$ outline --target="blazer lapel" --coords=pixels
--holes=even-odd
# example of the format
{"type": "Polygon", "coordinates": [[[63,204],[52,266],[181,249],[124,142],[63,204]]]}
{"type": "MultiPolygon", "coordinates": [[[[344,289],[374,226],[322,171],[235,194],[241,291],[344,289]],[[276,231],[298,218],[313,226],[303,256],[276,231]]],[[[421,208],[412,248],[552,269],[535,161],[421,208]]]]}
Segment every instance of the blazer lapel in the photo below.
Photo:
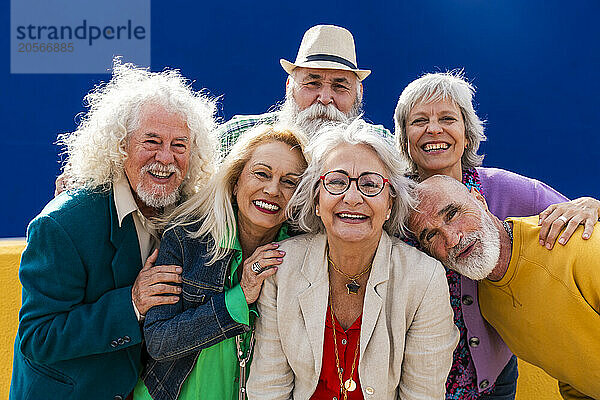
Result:
{"type": "Polygon", "coordinates": [[[115,249],[111,267],[116,288],[128,286],[134,282],[142,266],[139,243],[137,237],[135,226],[131,213],[124,218],[120,228],[116,209],[114,203],[114,195],[111,191],[109,198],[110,220],[110,240],[115,249]]]}
{"type": "Polygon", "coordinates": [[[386,295],[387,287],[385,284],[389,278],[389,265],[391,246],[391,241],[385,230],[382,234],[373,262],[372,272],[367,283],[363,307],[363,311],[361,328],[360,347],[361,359],[364,354],[372,335],[383,306],[383,299],[386,295]]]}
{"type": "Polygon", "coordinates": [[[308,245],[308,250],[301,268],[301,272],[306,278],[308,282],[308,287],[298,295],[299,303],[304,320],[314,359],[315,373],[318,378],[321,370],[322,363],[325,321],[328,303],[329,285],[325,253],[326,239],[326,235],[318,235],[313,238],[313,243],[308,245]]]}

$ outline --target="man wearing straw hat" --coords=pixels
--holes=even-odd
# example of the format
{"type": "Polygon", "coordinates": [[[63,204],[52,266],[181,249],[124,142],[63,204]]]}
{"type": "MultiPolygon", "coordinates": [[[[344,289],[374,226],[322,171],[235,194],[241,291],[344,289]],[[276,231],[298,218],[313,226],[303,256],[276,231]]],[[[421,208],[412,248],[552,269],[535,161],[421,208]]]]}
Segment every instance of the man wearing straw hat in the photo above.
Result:
{"type": "MultiPolygon", "coordinates": [[[[216,131],[221,139],[222,149],[225,155],[240,135],[251,127],[260,123],[273,124],[279,121],[290,124],[296,124],[310,137],[326,122],[342,122],[360,115],[362,111],[363,81],[372,71],[357,68],[354,38],[347,29],[332,25],[316,25],[309,29],[304,35],[294,63],[281,58],[280,64],[288,74],[285,101],[277,111],[258,115],[236,115],[216,131]]],[[[390,132],[381,125],[372,125],[373,129],[384,136],[391,136],[390,132]]]]}

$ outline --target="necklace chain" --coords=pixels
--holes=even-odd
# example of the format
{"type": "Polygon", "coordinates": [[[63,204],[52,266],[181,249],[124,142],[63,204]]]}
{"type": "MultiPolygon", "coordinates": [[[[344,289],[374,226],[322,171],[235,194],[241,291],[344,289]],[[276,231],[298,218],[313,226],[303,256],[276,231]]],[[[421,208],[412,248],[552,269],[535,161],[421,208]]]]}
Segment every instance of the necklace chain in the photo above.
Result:
{"type": "Polygon", "coordinates": [[[328,262],[332,267],[335,271],[342,275],[346,278],[352,282],[345,284],[348,290],[348,294],[358,294],[358,290],[360,289],[360,285],[357,283],[357,279],[368,273],[372,267],[372,262],[367,265],[362,271],[357,274],[353,275],[349,275],[337,267],[328,254],[327,253],[327,258],[328,262]]]}
{"type": "MultiPolygon", "coordinates": [[[[333,333],[334,346],[335,354],[336,368],[340,382],[341,393],[343,396],[343,400],[347,400],[348,390],[344,383],[342,372],[340,368],[339,358],[337,344],[335,322],[333,305],[331,295],[329,297],[329,303],[331,316],[331,320],[333,333]]],[[[356,348],[354,354],[351,372],[349,377],[349,381],[353,381],[353,377],[357,358],[358,352],[360,345],[360,336],[357,341],[356,348]]],[[[350,390],[353,391],[354,389],[350,390]]]]}
{"type": "Polygon", "coordinates": [[[504,228],[508,234],[510,238],[511,244],[513,241],[513,233],[512,229],[510,225],[507,221],[504,220],[503,223],[504,228]]]}

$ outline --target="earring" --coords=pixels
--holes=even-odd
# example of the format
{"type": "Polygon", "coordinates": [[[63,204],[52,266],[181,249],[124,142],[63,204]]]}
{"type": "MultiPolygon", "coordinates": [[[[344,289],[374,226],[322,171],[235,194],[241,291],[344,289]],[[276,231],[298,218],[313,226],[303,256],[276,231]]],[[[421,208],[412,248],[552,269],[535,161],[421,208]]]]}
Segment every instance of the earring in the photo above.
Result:
{"type": "Polygon", "coordinates": [[[389,219],[391,215],[391,212],[388,212],[386,216],[386,220],[390,220],[389,219]]]}
{"type": "Polygon", "coordinates": [[[320,212],[318,207],[316,207],[315,214],[318,216],[320,216],[320,212]]]}

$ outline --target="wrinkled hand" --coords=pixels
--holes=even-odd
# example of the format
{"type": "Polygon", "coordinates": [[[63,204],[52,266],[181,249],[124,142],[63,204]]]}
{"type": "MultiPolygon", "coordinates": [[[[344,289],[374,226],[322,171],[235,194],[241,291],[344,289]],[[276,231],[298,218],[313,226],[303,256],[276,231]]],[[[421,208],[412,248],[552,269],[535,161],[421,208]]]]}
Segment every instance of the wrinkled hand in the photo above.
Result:
{"type": "Polygon", "coordinates": [[[170,265],[153,266],[158,256],[158,250],[154,250],[154,252],[149,256],[134,282],[132,290],[132,299],[138,311],[141,315],[145,315],[150,308],[157,305],[178,303],[179,298],[178,294],[181,292],[181,287],[171,283],[179,284],[182,282],[181,275],[182,269],[180,266],[170,265]]]}
{"type": "Polygon", "coordinates": [[[563,232],[558,241],[562,245],[566,244],[574,232],[580,224],[584,224],[584,230],[582,236],[583,239],[588,239],[594,230],[594,226],[598,220],[600,213],[600,201],[590,197],[583,197],[570,201],[551,205],[539,215],[539,224],[541,227],[539,237],[540,244],[551,250],[560,232],[563,232]]]}
{"type": "Polygon", "coordinates": [[[277,270],[276,266],[282,263],[285,252],[276,249],[280,246],[276,243],[271,243],[266,245],[258,247],[251,256],[244,261],[242,276],[240,281],[240,285],[243,291],[248,304],[254,303],[259,297],[263,281],[268,277],[275,274],[277,270]],[[263,272],[257,273],[252,270],[252,266],[255,262],[259,263],[263,272]]]}
{"type": "Polygon", "coordinates": [[[72,186],[72,184],[70,180],[70,177],[68,176],[63,172],[56,178],[55,183],[55,190],[54,195],[55,197],[59,195],[61,193],[66,190],[69,190],[72,186]]]}

